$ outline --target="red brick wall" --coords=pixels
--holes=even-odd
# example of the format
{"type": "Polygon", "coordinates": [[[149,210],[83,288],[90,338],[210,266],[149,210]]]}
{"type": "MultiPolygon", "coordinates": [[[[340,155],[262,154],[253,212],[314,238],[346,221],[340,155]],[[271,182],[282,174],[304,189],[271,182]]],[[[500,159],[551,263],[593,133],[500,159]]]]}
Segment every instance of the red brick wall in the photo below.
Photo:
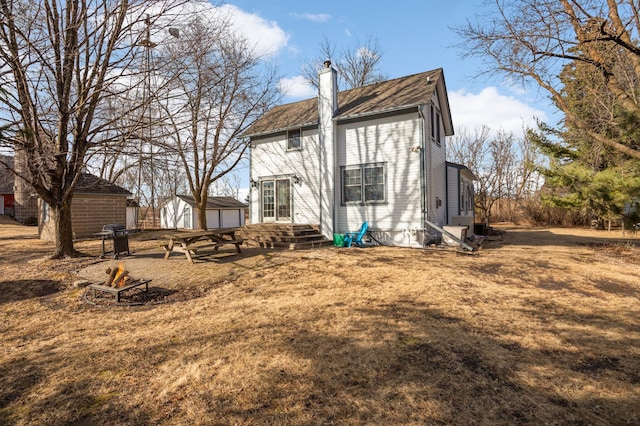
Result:
{"type": "MultiPolygon", "coordinates": [[[[102,230],[103,225],[114,223],[126,225],[126,195],[92,194],[75,194],[73,199],[71,208],[72,212],[72,225],[75,239],[91,237],[96,233],[102,230]]],[[[51,221],[42,224],[42,208],[40,208],[40,213],[39,217],[41,222],[40,233],[40,238],[52,241],[53,239],[52,225],[51,221]]]]}

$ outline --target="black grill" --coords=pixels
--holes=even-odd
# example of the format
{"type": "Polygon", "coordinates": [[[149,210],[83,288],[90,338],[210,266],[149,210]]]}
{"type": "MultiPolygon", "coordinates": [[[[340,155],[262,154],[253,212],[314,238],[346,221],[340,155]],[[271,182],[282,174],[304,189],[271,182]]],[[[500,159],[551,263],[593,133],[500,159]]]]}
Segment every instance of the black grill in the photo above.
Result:
{"type": "Polygon", "coordinates": [[[101,258],[103,258],[107,255],[113,255],[114,259],[117,259],[121,253],[126,253],[126,255],[130,255],[128,240],[128,232],[125,226],[120,224],[108,224],[103,226],[102,231],[96,235],[101,237],[102,241],[102,253],[101,258]],[[112,251],[105,251],[105,240],[112,240],[112,251]]]}

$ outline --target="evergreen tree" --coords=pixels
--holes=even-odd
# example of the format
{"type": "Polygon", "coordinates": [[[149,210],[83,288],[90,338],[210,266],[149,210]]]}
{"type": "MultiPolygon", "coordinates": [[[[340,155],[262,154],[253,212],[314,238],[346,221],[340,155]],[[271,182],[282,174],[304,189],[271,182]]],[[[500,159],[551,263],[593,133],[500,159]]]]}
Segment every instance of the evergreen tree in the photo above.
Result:
{"type": "MultiPolygon", "coordinates": [[[[627,222],[636,223],[639,219],[636,212],[627,208],[640,197],[640,161],[620,152],[592,137],[593,133],[597,133],[608,139],[616,140],[638,150],[639,131],[637,117],[621,107],[619,100],[607,87],[607,77],[583,62],[576,61],[564,67],[560,77],[563,84],[562,101],[581,122],[587,124],[589,132],[567,120],[563,131],[557,132],[541,124],[539,133],[530,132],[529,136],[550,159],[549,165],[543,172],[547,178],[543,200],[552,205],[569,209],[581,209],[587,216],[591,215],[601,219],[613,219],[622,216],[627,222]]],[[[602,56],[607,58],[608,66],[613,70],[618,81],[624,82],[628,93],[638,94],[640,85],[636,79],[630,77],[634,73],[628,72],[632,66],[625,51],[602,44],[591,48],[599,48],[602,56]]]]}

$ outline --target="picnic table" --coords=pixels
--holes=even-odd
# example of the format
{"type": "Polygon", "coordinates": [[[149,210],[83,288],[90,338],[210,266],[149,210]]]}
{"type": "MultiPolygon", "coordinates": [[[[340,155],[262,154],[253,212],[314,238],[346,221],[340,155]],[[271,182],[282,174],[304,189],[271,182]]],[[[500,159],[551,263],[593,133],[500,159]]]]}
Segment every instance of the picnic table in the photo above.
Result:
{"type": "Polygon", "coordinates": [[[173,251],[184,253],[189,262],[193,264],[193,256],[197,253],[197,249],[212,248],[217,251],[219,247],[226,245],[235,245],[237,253],[241,253],[240,245],[245,241],[235,237],[236,228],[221,228],[198,231],[178,231],[164,235],[169,239],[168,245],[163,246],[165,253],[164,259],[168,259],[173,251]],[[208,242],[204,244],[196,244],[202,241],[208,242]]]}

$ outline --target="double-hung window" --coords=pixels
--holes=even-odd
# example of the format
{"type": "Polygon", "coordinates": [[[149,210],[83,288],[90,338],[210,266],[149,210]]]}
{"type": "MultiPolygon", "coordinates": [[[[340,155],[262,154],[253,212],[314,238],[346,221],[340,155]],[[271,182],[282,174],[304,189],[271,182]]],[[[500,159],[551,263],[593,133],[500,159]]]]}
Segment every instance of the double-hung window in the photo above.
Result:
{"type": "Polygon", "coordinates": [[[287,131],[287,150],[300,150],[302,149],[301,140],[301,130],[299,129],[294,129],[296,130],[291,130],[287,131]]]}
{"type": "Polygon", "coordinates": [[[386,192],[386,163],[372,163],[354,166],[343,166],[341,170],[342,194],[342,203],[346,204],[383,203],[387,201],[386,192]]]}

